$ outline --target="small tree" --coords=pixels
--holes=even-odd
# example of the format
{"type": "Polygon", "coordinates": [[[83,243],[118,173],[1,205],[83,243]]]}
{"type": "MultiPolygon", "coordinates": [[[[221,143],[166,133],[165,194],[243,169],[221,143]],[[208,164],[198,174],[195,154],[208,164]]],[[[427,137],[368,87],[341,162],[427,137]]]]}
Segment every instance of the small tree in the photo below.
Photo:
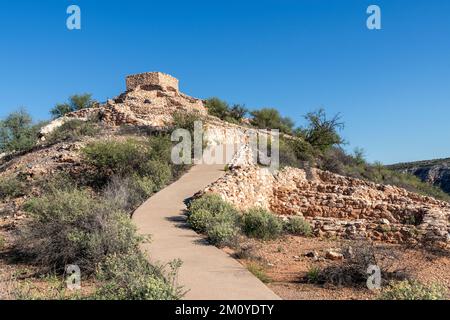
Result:
{"type": "Polygon", "coordinates": [[[244,105],[238,104],[234,104],[231,108],[228,103],[224,101],[214,97],[207,100],[205,104],[209,114],[217,117],[223,120],[233,123],[240,123],[245,116],[248,112],[244,105]]]}
{"type": "Polygon", "coordinates": [[[338,133],[338,131],[343,129],[344,125],[339,114],[330,119],[328,119],[324,110],[320,109],[317,111],[308,113],[305,118],[308,122],[307,128],[301,129],[297,132],[298,135],[302,135],[305,139],[308,142],[315,148],[323,152],[333,146],[343,145],[344,141],[338,133]]]}
{"type": "Polygon", "coordinates": [[[215,116],[221,119],[225,119],[228,115],[229,109],[229,104],[224,101],[216,97],[211,98],[207,99],[205,105],[210,115],[215,116]]]}
{"type": "Polygon", "coordinates": [[[229,111],[229,116],[235,120],[240,121],[245,117],[248,112],[248,108],[247,110],[245,106],[246,105],[234,104],[229,111]]]}
{"type": "Polygon", "coordinates": [[[287,117],[282,117],[279,112],[279,111],[273,108],[265,108],[251,112],[252,119],[251,120],[251,124],[261,129],[278,129],[284,133],[290,134],[293,132],[294,122],[293,120],[287,117]]]}
{"type": "Polygon", "coordinates": [[[23,151],[33,147],[36,143],[40,125],[33,125],[32,117],[29,114],[25,109],[20,109],[20,110],[12,113],[4,120],[0,122],[0,151],[4,152],[5,151],[9,152],[14,151],[23,151]]]}
{"type": "Polygon", "coordinates": [[[356,147],[354,150],[354,158],[356,162],[357,165],[363,165],[366,163],[365,156],[365,150],[359,147],[356,147]]]}
{"type": "Polygon", "coordinates": [[[68,113],[76,111],[83,109],[90,108],[97,102],[92,99],[92,94],[82,94],[80,95],[74,95],[69,98],[68,102],[56,105],[50,112],[54,118],[58,118],[63,116],[68,113]]]}

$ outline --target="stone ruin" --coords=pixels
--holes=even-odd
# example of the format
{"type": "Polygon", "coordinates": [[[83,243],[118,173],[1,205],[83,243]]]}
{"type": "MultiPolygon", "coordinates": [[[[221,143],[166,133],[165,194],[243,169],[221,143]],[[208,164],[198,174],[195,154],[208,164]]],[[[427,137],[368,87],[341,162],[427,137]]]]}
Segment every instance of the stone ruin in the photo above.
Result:
{"type": "Polygon", "coordinates": [[[397,187],[378,184],[311,168],[311,178],[305,170],[287,167],[273,174],[268,169],[249,164],[231,169],[226,175],[203,190],[197,196],[206,193],[217,194],[243,211],[255,206],[270,210],[285,219],[289,219],[294,216],[299,216],[309,221],[316,236],[350,239],[368,239],[393,243],[416,243],[432,242],[450,246],[450,203],[419,195],[397,187]]]}
{"type": "Polygon", "coordinates": [[[112,126],[132,125],[137,126],[146,126],[158,129],[165,128],[172,123],[174,113],[195,113],[203,116],[207,116],[207,112],[202,100],[194,98],[184,94],[179,91],[179,80],[169,75],[159,72],[148,72],[139,74],[131,75],[126,78],[126,85],[127,91],[95,108],[84,109],[68,114],[64,117],[55,120],[41,130],[41,136],[44,141],[47,135],[71,119],[87,120],[90,118],[96,118],[101,120],[105,125],[112,126]]]}
{"type": "Polygon", "coordinates": [[[148,73],[143,73],[127,76],[126,81],[126,87],[128,91],[136,90],[138,87],[150,89],[152,88],[157,90],[166,91],[170,91],[179,92],[179,80],[167,74],[160,72],[146,72],[148,73]]]}

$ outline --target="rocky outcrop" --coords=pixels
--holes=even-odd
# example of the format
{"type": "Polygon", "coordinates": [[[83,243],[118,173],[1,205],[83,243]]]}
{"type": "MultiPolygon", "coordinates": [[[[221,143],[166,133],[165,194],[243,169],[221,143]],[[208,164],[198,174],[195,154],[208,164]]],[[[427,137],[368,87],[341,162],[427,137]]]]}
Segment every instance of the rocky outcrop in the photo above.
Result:
{"type": "Polygon", "coordinates": [[[403,173],[407,173],[415,175],[423,181],[430,184],[440,188],[445,192],[450,194],[450,159],[437,159],[439,160],[421,161],[419,162],[405,163],[388,166],[392,169],[403,173]]]}
{"type": "Polygon", "coordinates": [[[450,241],[449,234],[450,204],[433,198],[419,195],[397,187],[381,185],[361,180],[341,176],[312,168],[309,173],[302,169],[285,168],[273,174],[266,169],[253,166],[235,168],[224,177],[205,189],[205,193],[217,193],[243,211],[254,206],[266,208],[281,216],[301,216],[310,221],[316,235],[330,237],[353,238],[365,238],[396,243],[404,242],[429,241],[446,243],[450,241]]]}

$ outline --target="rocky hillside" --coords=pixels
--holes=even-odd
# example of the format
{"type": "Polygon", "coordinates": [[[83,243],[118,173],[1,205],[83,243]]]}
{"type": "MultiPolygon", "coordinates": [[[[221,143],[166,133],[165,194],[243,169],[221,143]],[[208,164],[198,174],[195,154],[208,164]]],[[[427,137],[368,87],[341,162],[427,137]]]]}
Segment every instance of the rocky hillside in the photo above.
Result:
{"type": "MultiPolygon", "coordinates": [[[[18,176],[26,180],[34,180],[63,171],[75,176],[87,170],[81,163],[79,152],[87,143],[100,139],[126,139],[122,131],[124,126],[157,130],[163,129],[170,125],[175,113],[195,114],[205,120],[206,141],[214,145],[244,144],[245,152],[238,152],[230,166],[231,170],[226,176],[208,188],[206,192],[218,193],[241,209],[257,204],[283,216],[300,215],[310,220],[317,235],[336,236],[355,238],[364,237],[392,242],[415,242],[423,240],[435,240],[446,243],[449,239],[450,204],[397,187],[381,185],[316,169],[300,169],[288,167],[280,171],[273,173],[248,163],[247,131],[249,127],[229,123],[208,115],[208,111],[202,100],[190,97],[180,92],[177,79],[161,73],[145,73],[127,77],[127,91],[101,105],[67,114],[42,128],[41,141],[33,151],[17,156],[7,156],[0,160],[0,176],[18,176]],[[85,122],[93,121],[102,127],[101,133],[83,137],[74,141],[52,142],[52,136],[60,128],[74,119],[85,122]]],[[[449,180],[449,176],[442,163],[416,163],[415,171],[426,170],[429,182],[446,184],[449,180]]],[[[2,204],[3,211],[17,212],[22,204],[21,198],[2,204]]],[[[397,165],[396,170],[414,170],[405,166],[397,165]]]]}
{"type": "Polygon", "coordinates": [[[425,182],[440,188],[445,192],[450,194],[450,158],[445,159],[440,159],[407,163],[403,163],[387,166],[391,169],[399,172],[412,174],[416,176],[425,182]]]}

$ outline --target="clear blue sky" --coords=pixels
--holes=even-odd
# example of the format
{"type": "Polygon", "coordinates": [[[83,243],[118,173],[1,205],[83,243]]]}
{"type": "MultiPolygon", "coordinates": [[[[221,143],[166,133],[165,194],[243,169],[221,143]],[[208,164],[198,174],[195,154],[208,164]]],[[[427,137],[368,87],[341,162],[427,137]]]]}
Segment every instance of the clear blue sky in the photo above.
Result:
{"type": "Polygon", "coordinates": [[[357,146],[365,149],[369,160],[388,163],[450,156],[450,0],[370,0],[222,1],[147,1],[65,0],[27,1],[0,1],[0,118],[24,105],[37,119],[48,119],[48,110],[57,102],[61,102],[74,93],[91,92],[100,102],[125,90],[124,75],[147,71],[163,71],[180,78],[182,91],[196,97],[218,96],[230,102],[244,103],[250,108],[275,107],[302,124],[302,114],[323,106],[329,114],[340,112],[347,124],[343,134],[350,143],[349,150],[357,146]],[[383,31],[369,31],[366,27],[366,9],[371,3],[381,6],[383,31]],[[69,31],[66,27],[66,8],[71,4],[80,5],[82,12],[82,31],[69,31]]]}

